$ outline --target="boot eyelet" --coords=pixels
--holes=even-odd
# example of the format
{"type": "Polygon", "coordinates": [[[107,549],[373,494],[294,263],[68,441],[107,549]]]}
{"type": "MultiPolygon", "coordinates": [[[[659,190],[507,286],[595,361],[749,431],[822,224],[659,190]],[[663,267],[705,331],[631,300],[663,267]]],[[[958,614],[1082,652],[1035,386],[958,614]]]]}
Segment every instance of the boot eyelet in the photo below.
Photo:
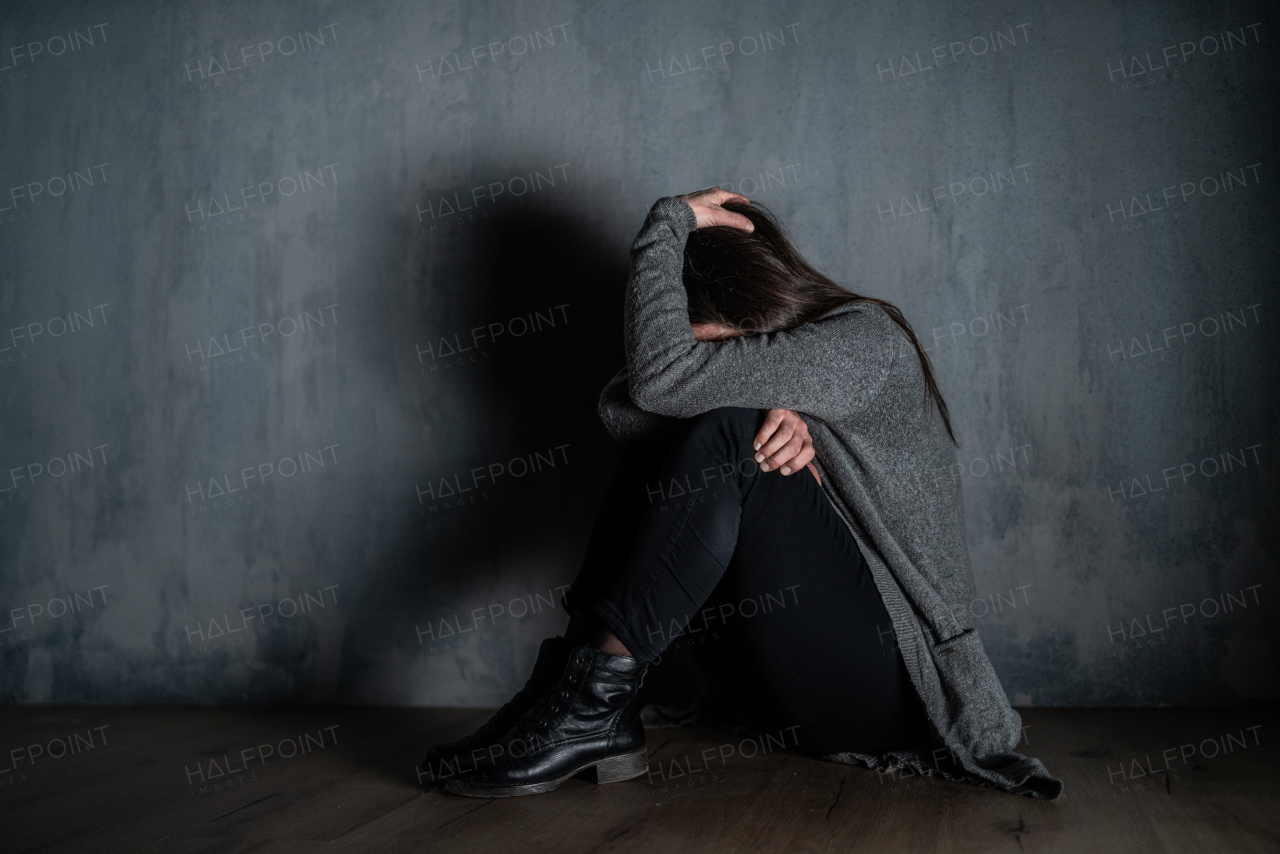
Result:
{"type": "Polygon", "coordinates": [[[583,658],[580,657],[576,659],[575,664],[579,666],[582,666],[585,662],[583,658]]]}

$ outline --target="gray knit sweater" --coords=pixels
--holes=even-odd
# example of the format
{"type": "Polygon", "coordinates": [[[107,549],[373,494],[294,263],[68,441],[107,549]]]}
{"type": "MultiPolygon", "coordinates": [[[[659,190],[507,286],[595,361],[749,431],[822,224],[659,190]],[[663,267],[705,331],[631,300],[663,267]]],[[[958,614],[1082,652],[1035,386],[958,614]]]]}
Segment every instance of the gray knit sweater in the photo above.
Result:
{"type": "Polygon", "coordinates": [[[825,758],[880,769],[907,769],[920,774],[968,781],[1043,798],[1060,797],[1063,785],[1038,761],[1013,751],[1022,736],[1020,716],[1010,707],[970,618],[969,603],[976,597],[966,540],[960,481],[944,474],[954,465],[954,451],[939,414],[926,400],[923,371],[912,343],[882,309],[870,303],[857,303],[787,332],[699,343],[691,331],[681,272],[686,236],[697,227],[693,211],[682,199],[664,198],[655,203],[633,245],[624,323],[626,366],[602,392],[598,413],[611,435],[619,441],[656,434],[674,422],[723,406],[791,409],[801,413],[809,427],[825,492],[853,533],[892,620],[898,647],[941,743],[881,756],[842,753],[825,758]]]}

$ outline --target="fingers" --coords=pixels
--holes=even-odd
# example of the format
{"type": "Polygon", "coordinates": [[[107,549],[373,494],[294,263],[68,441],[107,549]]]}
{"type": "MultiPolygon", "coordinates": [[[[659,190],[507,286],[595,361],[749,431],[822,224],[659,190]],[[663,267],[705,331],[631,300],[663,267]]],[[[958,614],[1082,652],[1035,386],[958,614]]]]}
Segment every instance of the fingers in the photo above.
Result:
{"type": "Polygon", "coordinates": [[[723,205],[730,201],[734,201],[750,205],[750,200],[745,196],[715,187],[705,191],[708,195],[707,200],[717,205],[723,205]]]}
{"type": "Polygon", "coordinates": [[[800,470],[814,458],[815,454],[807,425],[797,413],[789,410],[770,410],[756,440],[756,460],[762,471],[780,470],[784,476],[800,470]]]}
{"type": "Polygon", "coordinates": [[[697,218],[697,228],[717,226],[731,227],[750,233],[754,231],[754,226],[748,218],[735,212],[723,209],[722,205],[732,201],[750,205],[750,200],[742,195],[714,187],[683,195],[677,197],[688,202],[693,209],[697,218]]]}
{"type": "MultiPolygon", "coordinates": [[[[755,450],[759,451],[782,422],[789,411],[781,409],[773,409],[768,412],[765,420],[754,440],[753,446],[755,450]]],[[[757,462],[761,461],[757,458],[757,462]]]]}
{"type": "Polygon", "coordinates": [[[802,449],[805,438],[794,434],[786,443],[760,465],[762,471],[771,471],[783,469],[787,475],[796,468],[792,461],[802,449]]]}
{"type": "Polygon", "coordinates": [[[765,463],[761,465],[762,470],[770,470],[779,469],[783,476],[787,476],[795,472],[803,470],[812,460],[815,455],[811,439],[807,437],[801,437],[797,435],[773,456],[768,461],[768,469],[765,468],[765,463]]]}
{"type": "Polygon", "coordinates": [[[735,228],[750,233],[754,231],[754,225],[748,218],[738,213],[721,208],[716,208],[711,213],[708,224],[714,226],[725,226],[735,228]]]}
{"type": "Polygon", "coordinates": [[[737,201],[749,205],[751,201],[743,195],[724,190],[718,187],[712,187],[679,196],[678,198],[688,201],[696,200],[704,204],[721,205],[729,201],[737,201]]]}
{"type": "MultiPolygon", "coordinates": [[[[805,438],[800,452],[781,469],[782,474],[785,476],[795,472],[801,471],[811,463],[815,456],[812,440],[808,438],[805,438]]],[[[816,469],[813,476],[817,477],[816,469]]]]}
{"type": "Polygon", "coordinates": [[[702,197],[720,189],[716,187],[712,187],[676,196],[678,198],[687,201],[691,201],[702,197]]]}
{"type": "Polygon", "coordinates": [[[715,187],[703,191],[698,201],[713,208],[707,212],[707,225],[732,227],[750,233],[754,231],[754,224],[744,215],[722,208],[727,202],[737,202],[750,206],[750,200],[745,196],[715,187]]]}
{"type": "Polygon", "coordinates": [[[784,460],[772,460],[774,456],[794,438],[801,440],[805,437],[797,433],[794,418],[784,418],[769,440],[760,447],[755,456],[756,462],[769,464],[768,470],[773,470],[779,467],[784,460]]]}

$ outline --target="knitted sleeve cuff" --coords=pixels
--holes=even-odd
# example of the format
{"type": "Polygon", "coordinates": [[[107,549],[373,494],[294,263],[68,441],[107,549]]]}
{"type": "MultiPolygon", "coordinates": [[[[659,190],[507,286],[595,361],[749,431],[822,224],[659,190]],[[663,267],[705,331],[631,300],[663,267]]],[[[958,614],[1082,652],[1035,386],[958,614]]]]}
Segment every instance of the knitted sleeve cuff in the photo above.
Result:
{"type": "Polygon", "coordinates": [[[661,198],[654,203],[649,213],[649,219],[654,220],[661,219],[669,222],[676,227],[677,233],[680,233],[677,224],[683,224],[685,234],[695,231],[697,227],[697,219],[690,205],[682,199],[670,196],[661,198]]]}

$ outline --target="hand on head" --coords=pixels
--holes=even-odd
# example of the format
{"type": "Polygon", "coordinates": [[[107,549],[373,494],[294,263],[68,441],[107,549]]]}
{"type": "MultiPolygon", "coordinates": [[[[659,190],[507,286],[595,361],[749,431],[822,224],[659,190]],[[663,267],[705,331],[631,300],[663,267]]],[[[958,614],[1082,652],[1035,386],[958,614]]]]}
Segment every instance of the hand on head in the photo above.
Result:
{"type": "MultiPolygon", "coordinates": [[[[784,477],[807,467],[819,485],[822,481],[812,463],[815,453],[807,425],[797,412],[784,409],[771,409],[754,440],[755,459],[764,473],[779,469],[784,477]]],[[[714,187],[677,197],[688,203],[696,215],[697,228],[726,226],[752,233],[754,224],[744,215],[721,207],[731,201],[750,206],[750,200],[741,195],[714,187]]],[[[742,331],[716,323],[704,323],[691,326],[698,342],[722,341],[742,335],[742,331]]]]}
{"type": "Polygon", "coordinates": [[[750,232],[754,232],[754,226],[747,217],[722,207],[729,200],[749,205],[750,201],[744,196],[714,187],[676,197],[687,202],[693,210],[697,219],[697,229],[715,226],[726,226],[750,232]]]}

